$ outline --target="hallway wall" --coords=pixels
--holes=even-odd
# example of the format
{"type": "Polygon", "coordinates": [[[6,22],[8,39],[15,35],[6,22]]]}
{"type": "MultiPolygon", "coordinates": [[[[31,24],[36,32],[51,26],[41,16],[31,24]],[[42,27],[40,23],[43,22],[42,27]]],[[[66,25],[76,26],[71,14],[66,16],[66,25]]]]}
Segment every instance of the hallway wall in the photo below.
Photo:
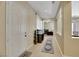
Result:
{"type": "MultiPolygon", "coordinates": [[[[34,10],[31,8],[27,2],[17,2],[13,1],[15,2],[9,2],[6,4],[11,4],[7,6],[7,10],[8,8],[7,12],[6,17],[7,15],[7,20],[9,23],[8,19],[12,20],[13,21],[14,19],[15,23],[16,24],[12,23],[16,26],[13,26],[13,30],[14,28],[13,32],[11,29],[11,31],[16,34],[13,36],[12,34],[12,38],[13,38],[15,39],[9,41],[13,44],[10,44],[14,46],[12,48],[11,46],[9,47],[6,46],[7,50],[6,51],[7,56],[18,56],[23,53],[23,52],[27,50],[33,46],[34,32],[34,31],[36,28],[36,18],[34,10]],[[25,32],[24,33],[24,25],[26,25],[26,26],[25,29],[26,28],[25,32]],[[17,27],[21,25],[21,24],[23,25],[22,28],[17,27]],[[24,36],[26,31],[26,36],[26,40],[24,36]],[[25,23],[26,24],[22,24],[23,20],[25,23]],[[20,32],[18,31],[22,31],[22,33],[20,32]],[[14,49],[13,51],[11,50],[14,49]]],[[[6,35],[8,35],[7,33],[6,35]]]]}
{"type": "Polygon", "coordinates": [[[26,45],[27,45],[27,40],[26,39],[24,39],[24,32],[26,32],[26,30],[25,29],[26,28],[25,25],[26,25],[26,23],[24,23],[27,18],[27,10],[24,9],[23,5],[20,4],[16,2],[6,2],[6,56],[19,56],[19,54],[20,54],[25,51],[26,45]],[[25,14],[26,13],[26,14],[25,14]],[[24,27],[25,27],[25,28],[24,27]]]}
{"type": "Polygon", "coordinates": [[[5,56],[5,2],[0,1],[0,56],[5,56]]]}
{"type": "Polygon", "coordinates": [[[59,35],[58,32],[56,37],[62,52],[63,52],[63,55],[66,56],[79,56],[79,38],[72,38],[72,20],[71,13],[72,15],[71,10],[72,12],[71,7],[71,2],[69,1],[64,1],[66,2],[61,2],[62,14],[62,35],[59,35]]]}
{"type": "Polygon", "coordinates": [[[72,12],[71,7],[71,2],[63,2],[63,23],[64,27],[63,25],[64,35],[64,55],[69,56],[79,56],[79,39],[77,38],[72,38],[71,32],[72,34],[72,28],[70,27],[72,27],[71,23],[72,23],[71,10],[72,12]]]}
{"type": "Polygon", "coordinates": [[[37,29],[42,30],[43,30],[43,22],[41,18],[37,15],[36,20],[37,20],[37,24],[35,25],[37,25],[37,29]]]}
{"type": "MultiPolygon", "coordinates": [[[[37,17],[34,10],[32,9],[28,3],[25,3],[26,9],[28,10],[28,14],[27,25],[27,35],[28,33],[27,38],[28,38],[27,41],[28,45],[27,43],[28,47],[27,49],[31,48],[34,44],[33,43],[34,36],[34,32],[37,28],[36,27],[37,20],[36,17],[37,17]]],[[[23,2],[23,4],[24,4],[24,3],[23,2]]]]}
{"type": "MultiPolygon", "coordinates": [[[[21,6],[22,8],[18,8],[18,9],[23,9],[24,13],[26,13],[25,15],[27,16],[23,18],[26,18],[26,28],[28,29],[26,30],[27,31],[26,34],[27,34],[27,39],[26,40],[28,41],[26,43],[27,44],[25,48],[26,48],[27,51],[30,48],[33,46],[34,31],[36,29],[36,15],[35,15],[35,11],[30,6],[27,2],[17,2],[19,4],[19,6],[21,6]],[[27,11],[25,12],[25,11],[27,11]],[[26,13],[27,12],[27,13],[26,13]],[[27,15],[26,14],[27,14],[27,15]]],[[[6,31],[6,24],[5,23],[6,23],[5,15],[6,15],[5,11],[6,9],[5,8],[6,6],[5,6],[5,2],[0,2],[0,56],[6,56],[6,49],[7,47],[6,47],[6,36],[5,35],[6,35],[6,32],[5,31],[6,31]]],[[[19,22],[20,19],[23,19],[20,17],[18,16],[18,13],[20,13],[20,12],[18,12],[20,10],[16,11],[16,16],[18,17],[14,19],[18,19],[18,21],[17,22],[19,22]]],[[[18,54],[16,55],[15,53],[15,56],[17,56],[18,54]]],[[[15,44],[15,45],[18,45],[18,44],[15,44]]],[[[19,55],[20,55],[20,52],[19,52],[19,55]]],[[[18,5],[15,3],[16,5],[18,5]]],[[[23,44],[24,42],[22,42],[23,44]]],[[[18,49],[18,47],[16,47],[18,49]]],[[[18,51],[16,53],[18,53],[18,51]]],[[[8,14],[7,14],[8,15],[8,14]]]]}
{"type": "Polygon", "coordinates": [[[56,17],[57,21],[56,22],[57,26],[56,24],[57,29],[56,27],[57,30],[56,33],[57,31],[56,35],[57,41],[61,50],[61,51],[64,55],[64,44],[63,33],[63,29],[62,25],[63,27],[62,19],[63,21],[62,14],[62,4],[58,7],[60,7],[58,10],[58,12],[56,17]]]}

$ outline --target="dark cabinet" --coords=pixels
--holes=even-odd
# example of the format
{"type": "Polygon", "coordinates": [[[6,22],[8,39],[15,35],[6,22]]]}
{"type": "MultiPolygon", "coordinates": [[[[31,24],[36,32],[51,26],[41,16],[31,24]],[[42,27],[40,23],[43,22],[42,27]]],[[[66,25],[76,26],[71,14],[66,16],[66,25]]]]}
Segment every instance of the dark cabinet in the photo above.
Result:
{"type": "Polygon", "coordinates": [[[42,42],[44,38],[44,33],[41,32],[41,30],[35,30],[34,35],[34,44],[41,43],[42,43],[42,42]],[[40,32],[40,33],[39,34],[39,32],[40,32]]]}
{"type": "Polygon", "coordinates": [[[44,34],[37,34],[37,41],[38,43],[42,43],[42,42],[44,38],[44,34]]]}

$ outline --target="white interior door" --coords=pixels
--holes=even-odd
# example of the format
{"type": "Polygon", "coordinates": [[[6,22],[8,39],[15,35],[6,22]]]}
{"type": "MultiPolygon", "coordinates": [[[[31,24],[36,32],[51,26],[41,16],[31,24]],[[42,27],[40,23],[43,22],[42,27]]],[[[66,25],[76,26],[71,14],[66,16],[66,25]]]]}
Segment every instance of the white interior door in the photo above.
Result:
{"type": "Polygon", "coordinates": [[[27,34],[26,31],[26,21],[27,15],[26,10],[23,10],[23,8],[19,3],[15,2],[6,2],[6,56],[10,56],[14,57],[15,55],[15,57],[20,55],[20,54],[26,50],[26,47],[27,43],[26,45],[27,41],[27,37],[25,37],[25,34],[27,34]]]}

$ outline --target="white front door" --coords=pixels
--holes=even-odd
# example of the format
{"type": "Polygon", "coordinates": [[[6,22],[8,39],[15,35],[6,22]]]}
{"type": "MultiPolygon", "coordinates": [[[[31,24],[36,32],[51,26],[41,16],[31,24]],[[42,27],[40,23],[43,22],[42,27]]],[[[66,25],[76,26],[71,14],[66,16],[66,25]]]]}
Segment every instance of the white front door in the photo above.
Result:
{"type": "Polygon", "coordinates": [[[23,7],[17,2],[8,2],[7,0],[6,5],[6,56],[12,56],[12,57],[16,56],[14,57],[18,56],[26,50],[26,47],[27,43],[26,45],[27,41],[27,37],[25,37],[25,33],[27,36],[26,27],[26,23],[27,15],[26,10],[22,9],[25,7],[23,7]]]}

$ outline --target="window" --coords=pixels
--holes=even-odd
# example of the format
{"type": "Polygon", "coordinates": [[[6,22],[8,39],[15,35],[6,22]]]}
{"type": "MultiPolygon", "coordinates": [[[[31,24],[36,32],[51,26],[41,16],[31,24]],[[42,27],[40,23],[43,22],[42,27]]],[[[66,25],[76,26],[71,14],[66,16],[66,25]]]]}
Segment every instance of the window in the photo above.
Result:
{"type": "Polygon", "coordinates": [[[77,1],[72,1],[72,36],[75,37],[79,37],[79,2],[77,1]]]}
{"type": "Polygon", "coordinates": [[[72,36],[77,37],[79,37],[79,19],[75,18],[77,19],[73,19],[72,24],[72,36]]]}

